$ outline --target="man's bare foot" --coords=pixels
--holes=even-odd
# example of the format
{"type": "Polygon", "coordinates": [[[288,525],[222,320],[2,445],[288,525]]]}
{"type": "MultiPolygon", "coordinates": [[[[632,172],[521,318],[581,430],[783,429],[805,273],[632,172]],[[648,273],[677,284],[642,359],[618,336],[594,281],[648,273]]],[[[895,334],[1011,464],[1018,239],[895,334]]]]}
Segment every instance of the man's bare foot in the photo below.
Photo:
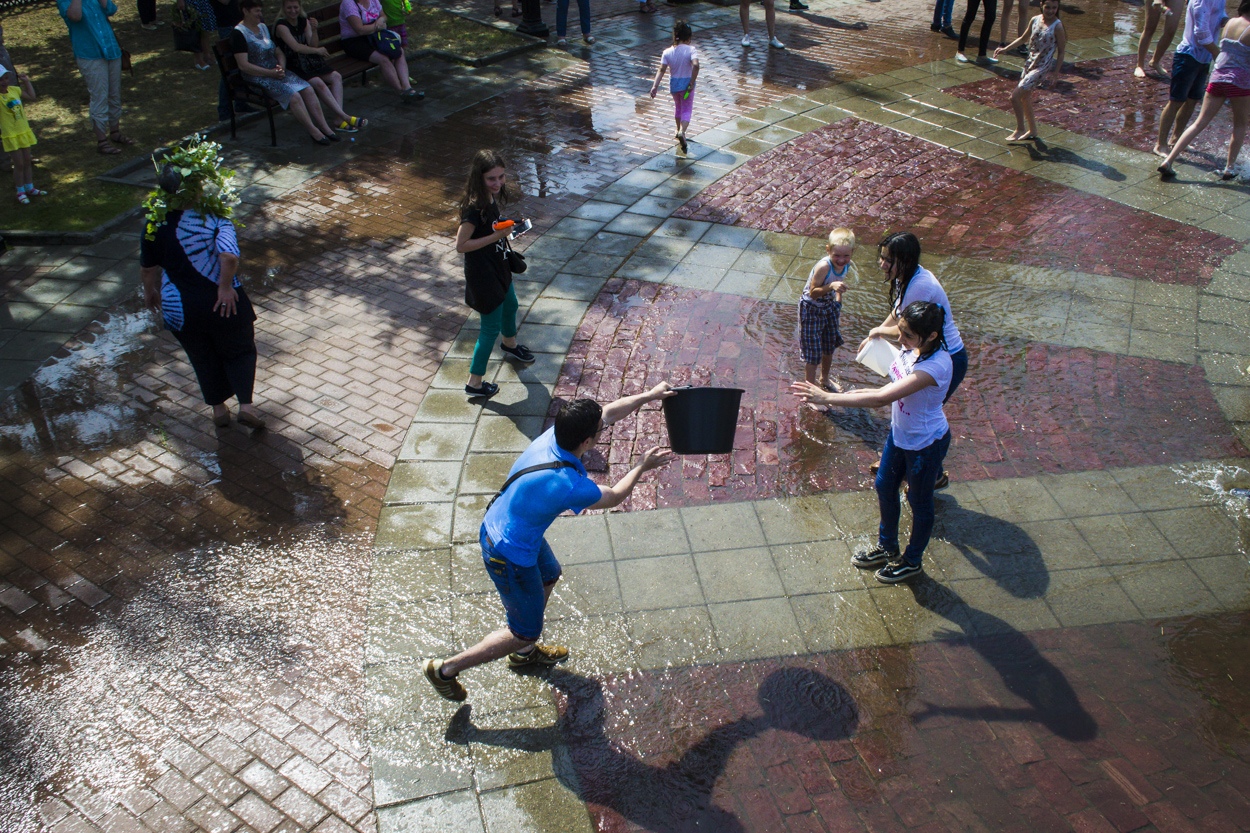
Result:
{"type": "Polygon", "coordinates": [[[1164,79],[1171,79],[1170,73],[1165,70],[1163,70],[1159,64],[1152,62],[1149,66],[1149,73],[1164,79]]]}
{"type": "Polygon", "coordinates": [[[1138,65],[1134,70],[1133,74],[1135,78],[1142,79],[1146,78],[1147,74],[1144,68],[1138,65]]]}
{"type": "Polygon", "coordinates": [[[1156,144],[1152,150],[1152,154],[1165,158],[1170,154],[1171,150],[1170,146],[1163,146],[1156,144]]]}
{"type": "Polygon", "coordinates": [[[810,403],[805,403],[806,407],[821,414],[828,414],[831,406],[817,404],[808,402],[810,403]]]}
{"type": "Polygon", "coordinates": [[[821,384],[821,386],[825,391],[833,393],[841,393],[843,389],[837,382],[826,378],[821,384]]]}

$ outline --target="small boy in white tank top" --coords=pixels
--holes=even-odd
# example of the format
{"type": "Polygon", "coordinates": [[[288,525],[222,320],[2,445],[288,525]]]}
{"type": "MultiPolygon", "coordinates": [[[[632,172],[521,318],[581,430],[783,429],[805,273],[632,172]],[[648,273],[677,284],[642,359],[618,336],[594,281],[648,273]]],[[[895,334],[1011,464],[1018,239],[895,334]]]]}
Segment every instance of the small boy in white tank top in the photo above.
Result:
{"type": "Polygon", "coordinates": [[[832,355],[835,349],[844,343],[839,327],[842,296],[847,288],[846,279],[851,268],[851,261],[856,241],[853,231],[847,228],[837,228],[829,233],[826,248],[827,256],[813,266],[799,304],[800,350],[805,366],[805,380],[815,385],[818,365],[820,370],[820,386],[832,393],[836,389],[830,378],[832,355]]]}

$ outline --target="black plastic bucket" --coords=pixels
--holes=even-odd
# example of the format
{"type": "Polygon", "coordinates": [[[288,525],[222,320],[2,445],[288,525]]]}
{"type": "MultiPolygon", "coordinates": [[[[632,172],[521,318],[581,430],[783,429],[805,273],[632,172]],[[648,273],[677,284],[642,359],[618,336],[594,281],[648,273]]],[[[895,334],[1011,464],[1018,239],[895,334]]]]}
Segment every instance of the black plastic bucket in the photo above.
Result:
{"type": "Polygon", "coordinates": [[[672,449],[676,454],[711,454],[732,452],[741,397],[744,389],[708,387],[677,387],[677,395],[663,400],[663,410],[672,449]]]}

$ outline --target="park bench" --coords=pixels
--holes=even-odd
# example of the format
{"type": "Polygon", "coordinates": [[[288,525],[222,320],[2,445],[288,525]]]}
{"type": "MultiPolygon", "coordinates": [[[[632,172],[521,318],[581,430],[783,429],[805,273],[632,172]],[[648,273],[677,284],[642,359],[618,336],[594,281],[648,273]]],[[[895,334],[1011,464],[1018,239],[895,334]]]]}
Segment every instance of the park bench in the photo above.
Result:
{"type": "MultiPolygon", "coordinates": [[[[330,68],[340,73],[344,80],[359,76],[362,87],[367,84],[367,71],[375,67],[372,63],[354,58],[345,53],[340,45],[339,2],[308,12],[309,18],[316,22],[319,44],[331,53],[327,62],[330,68]]],[[[249,85],[238,67],[228,40],[220,40],[215,45],[214,50],[221,75],[225,80],[231,101],[245,103],[265,110],[269,123],[272,146],[277,146],[274,110],[280,109],[280,105],[260,89],[249,85]]],[[[230,115],[231,139],[236,138],[236,117],[232,106],[230,115]]]]}

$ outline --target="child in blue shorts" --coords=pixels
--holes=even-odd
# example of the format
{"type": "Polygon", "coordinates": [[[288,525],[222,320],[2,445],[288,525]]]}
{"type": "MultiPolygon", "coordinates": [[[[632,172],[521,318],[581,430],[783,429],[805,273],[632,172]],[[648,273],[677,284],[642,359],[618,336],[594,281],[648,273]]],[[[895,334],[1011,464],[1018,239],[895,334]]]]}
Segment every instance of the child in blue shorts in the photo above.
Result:
{"type": "Polygon", "coordinates": [[[820,368],[820,386],[828,391],[836,391],[830,377],[832,355],[835,349],[844,343],[839,327],[842,296],[847,288],[846,278],[849,273],[856,240],[853,230],[839,227],[830,232],[826,245],[827,256],[814,265],[810,273],[799,304],[800,348],[805,367],[806,382],[816,384],[816,371],[820,368]]]}

